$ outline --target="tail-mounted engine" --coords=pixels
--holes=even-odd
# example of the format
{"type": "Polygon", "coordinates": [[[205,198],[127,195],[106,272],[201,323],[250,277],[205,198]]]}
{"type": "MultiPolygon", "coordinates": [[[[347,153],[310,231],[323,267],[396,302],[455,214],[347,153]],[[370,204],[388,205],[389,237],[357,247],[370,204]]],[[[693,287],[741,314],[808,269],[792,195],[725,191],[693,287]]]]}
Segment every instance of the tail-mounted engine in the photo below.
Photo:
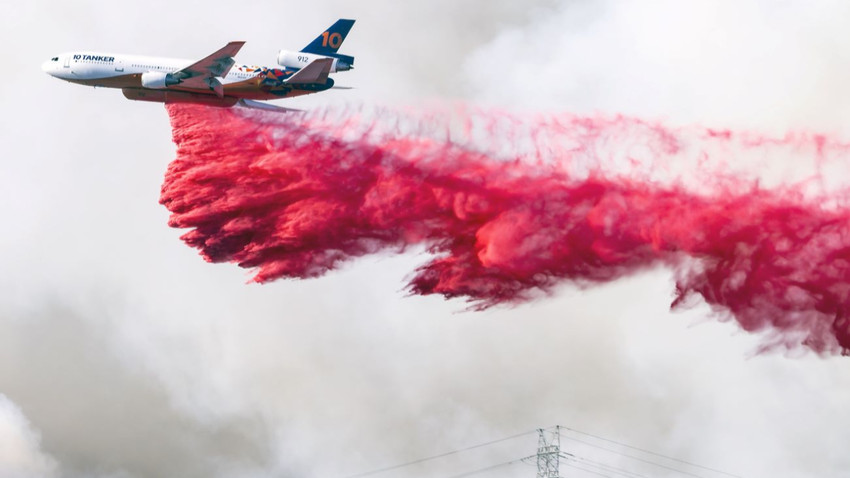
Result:
{"type": "Polygon", "coordinates": [[[277,62],[280,66],[291,68],[300,69],[306,66],[311,62],[317,59],[326,58],[333,58],[334,60],[331,66],[330,73],[342,71],[347,71],[353,68],[354,58],[349,56],[341,55],[322,55],[303,52],[296,52],[285,50],[281,50],[278,55],[277,62]]]}

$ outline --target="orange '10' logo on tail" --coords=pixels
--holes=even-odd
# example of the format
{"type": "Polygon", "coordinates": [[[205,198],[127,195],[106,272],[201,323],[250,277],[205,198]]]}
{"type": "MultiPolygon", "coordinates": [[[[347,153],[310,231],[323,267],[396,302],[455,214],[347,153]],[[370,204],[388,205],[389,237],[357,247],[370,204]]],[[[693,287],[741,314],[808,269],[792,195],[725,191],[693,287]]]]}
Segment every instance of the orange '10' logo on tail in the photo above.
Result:
{"type": "Polygon", "coordinates": [[[325,31],[322,35],[323,40],[321,46],[326,47],[330,46],[330,48],[337,49],[341,46],[343,39],[341,34],[336,32],[332,33],[325,31]]]}

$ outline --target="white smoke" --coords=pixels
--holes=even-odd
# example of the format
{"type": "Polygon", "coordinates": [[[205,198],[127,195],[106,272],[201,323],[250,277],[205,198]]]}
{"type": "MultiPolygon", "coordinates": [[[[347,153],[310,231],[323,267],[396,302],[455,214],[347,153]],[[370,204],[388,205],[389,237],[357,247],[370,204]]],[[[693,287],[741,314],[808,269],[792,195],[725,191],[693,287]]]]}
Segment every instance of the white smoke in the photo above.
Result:
{"type": "MultiPolygon", "coordinates": [[[[727,323],[698,323],[711,313],[703,308],[674,316],[669,314],[670,275],[662,270],[586,292],[564,288],[555,298],[513,309],[457,314],[464,305],[435,298],[402,297],[403,275],[421,260],[414,254],[391,259],[365,259],[322,279],[249,286],[236,266],[206,264],[166,226],[167,213],[156,201],[166,163],[174,156],[166,114],[160,106],[126,102],[117,91],[62,84],[38,71],[38,64],[60,51],[84,48],[179,57],[200,55],[230,40],[246,39],[245,62],[271,62],[278,48],[302,46],[338,16],[359,19],[343,49],[357,57],[357,69],[336,79],[359,89],[306,97],[299,105],[377,99],[413,102],[440,96],[463,97],[502,107],[630,114],[775,132],[801,127],[846,134],[847,97],[843,91],[850,50],[844,24],[849,9],[843,2],[687,1],[396,2],[374,0],[351,3],[243,2],[235,13],[231,4],[153,1],[131,11],[122,2],[18,2],[0,20],[0,37],[10,48],[11,69],[0,92],[1,116],[0,206],[6,225],[0,241],[0,388],[17,406],[1,405],[0,427],[9,426],[22,454],[7,458],[0,449],[0,471],[52,473],[56,476],[187,477],[343,476],[558,422],[747,476],[848,477],[850,378],[845,361],[750,355],[756,340],[727,323]]],[[[441,477],[534,452],[534,436],[504,449],[430,471],[441,477]]],[[[506,476],[528,476],[534,469],[519,467],[506,476]]],[[[393,476],[419,476],[413,468],[393,476]]]]}
{"type": "Polygon", "coordinates": [[[4,395],[0,393],[0,476],[7,478],[50,478],[57,475],[57,464],[55,460],[41,450],[41,439],[19,408],[4,395]]]}
{"type": "Polygon", "coordinates": [[[782,134],[791,128],[848,134],[850,97],[842,86],[850,76],[850,38],[844,33],[843,21],[850,13],[850,4],[836,0],[825,0],[815,4],[800,1],[656,0],[637,2],[611,0],[561,2],[559,8],[540,14],[531,25],[508,28],[487,45],[477,50],[464,66],[469,83],[476,86],[472,96],[493,103],[531,109],[566,110],[579,113],[619,113],[684,122],[699,122],[718,128],[730,127],[782,134]],[[503,67],[493,72],[493,58],[503,59],[503,67]]]}

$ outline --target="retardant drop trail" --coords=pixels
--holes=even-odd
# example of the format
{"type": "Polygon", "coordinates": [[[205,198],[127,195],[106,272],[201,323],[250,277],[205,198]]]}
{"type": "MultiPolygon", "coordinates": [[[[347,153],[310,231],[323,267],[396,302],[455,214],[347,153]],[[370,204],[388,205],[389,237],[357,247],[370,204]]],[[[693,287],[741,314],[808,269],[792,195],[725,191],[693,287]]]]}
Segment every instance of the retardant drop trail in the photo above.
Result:
{"type": "Polygon", "coordinates": [[[566,280],[583,287],[613,280],[649,267],[665,264],[677,273],[675,308],[698,296],[749,331],[767,331],[765,347],[808,347],[820,353],[840,353],[850,349],[850,213],[844,206],[844,186],[827,188],[821,175],[814,173],[794,182],[758,178],[759,171],[772,153],[810,157],[816,162],[847,147],[820,136],[791,135],[779,140],[695,128],[675,130],[629,118],[583,118],[570,115],[527,118],[502,113],[448,108],[417,111],[355,109],[287,114],[171,104],[168,108],[179,153],[166,174],[160,201],[171,211],[170,226],[191,229],[182,238],[211,262],[233,262],[256,271],[255,281],[319,276],[349,259],[384,250],[402,251],[409,246],[425,245],[434,257],[416,271],[409,285],[410,292],[466,298],[479,308],[528,300],[566,280]]]}

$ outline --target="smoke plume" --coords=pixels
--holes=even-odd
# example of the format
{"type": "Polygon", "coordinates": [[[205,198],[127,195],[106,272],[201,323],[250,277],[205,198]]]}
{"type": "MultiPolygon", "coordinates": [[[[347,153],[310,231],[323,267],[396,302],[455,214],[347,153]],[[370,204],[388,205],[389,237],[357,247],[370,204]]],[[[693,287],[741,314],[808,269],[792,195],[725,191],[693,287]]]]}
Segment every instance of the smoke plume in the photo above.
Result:
{"type": "Polygon", "coordinates": [[[160,201],[171,211],[170,226],[192,229],[181,238],[211,262],[232,262],[255,271],[254,281],[317,277],[351,259],[385,250],[402,251],[410,247],[425,247],[433,257],[414,272],[407,287],[411,293],[466,298],[476,308],[518,303],[546,294],[565,281],[582,288],[611,281],[647,268],[666,266],[676,272],[674,309],[701,297],[723,318],[734,318],[745,331],[766,331],[764,348],[806,347],[820,353],[842,353],[850,349],[850,210],[844,207],[843,187],[828,184],[820,172],[830,155],[847,151],[845,146],[822,136],[793,134],[776,140],[751,134],[695,128],[676,129],[634,119],[558,115],[533,117],[464,108],[433,107],[424,111],[357,108],[288,115],[169,105],[178,155],[166,174],[160,201]],[[759,175],[757,160],[775,154],[796,154],[814,160],[815,172],[793,181],[759,175]]]}

